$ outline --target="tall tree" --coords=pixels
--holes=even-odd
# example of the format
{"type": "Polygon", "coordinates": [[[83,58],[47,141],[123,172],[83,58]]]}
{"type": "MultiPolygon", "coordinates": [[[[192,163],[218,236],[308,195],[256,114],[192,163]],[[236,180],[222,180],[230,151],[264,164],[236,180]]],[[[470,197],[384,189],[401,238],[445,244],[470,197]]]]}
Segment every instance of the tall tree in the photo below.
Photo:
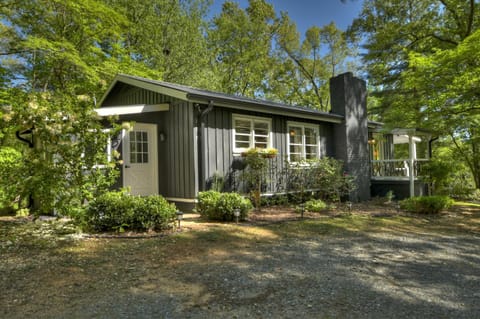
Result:
{"type": "Polygon", "coordinates": [[[472,173],[476,187],[480,189],[480,28],[460,43],[457,47],[445,50],[439,50],[431,55],[427,56],[412,52],[409,57],[409,67],[403,75],[405,90],[416,90],[418,97],[417,102],[421,107],[417,121],[427,125],[437,132],[448,134],[457,151],[465,161],[472,173]]]}
{"type": "Polygon", "coordinates": [[[378,109],[373,109],[388,126],[419,127],[428,128],[442,137],[450,138],[460,158],[470,167],[477,189],[480,185],[480,170],[478,166],[480,155],[480,149],[478,139],[479,112],[478,87],[477,82],[480,77],[478,67],[478,46],[480,22],[480,3],[475,0],[391,0],[385,1],[371,0],[364,2],[364,7],[359,19],[355,20],[350,31],[364,37],[366,52],[364,59],[370,82],[374,89],[373,93],[378,97],[378,109]]]}
{"type": "MultiPolygon", "coordinates": [[[[368,74],[369,83],[373,88],[373,94],[380,98],[379,108],[371,111],[380,115],[383,120],[390,123],[388,115],[394,110],[402,108],[405,104],[415,108],[417,97],[415,91],[406,91],[402,89],[403,81],[401,74],[409,65],[408,59],[410,51],[430,56],[435,50],[450,49],[455,47],[478,27],[478,1],[466,0],[366,0],[362,11],[358,19],[354,20],[349,32],[363,39],[365,52],[363,59],[365,67],[368,74]]],[[[405,116],[401,118],[392,118],[392,122],[404,125],[412,125],[415,118],[405,116]],[[398,123],[400,119],[404,123],[398,123]]]]}
{"type": "Polygon", "coordinates": [[[205,20],[205,15],[212,0],[184,0],[180,1],[162,0],[131,1],[127,0],[104,0],[125,15],[130,23],[130,28],[124,29],[125,47],[134,59],[161,73],[164,81],[203,87],[208,86],[211,73],[209,75],[209,59],[205,34],[207,26],[205,20]]]}
{"type": "Polygon", "coordinates": [[[45,213],[55,210],[66,212],[69,208],[81,206],[82,201],[98,191],[105,190],[115,174],[111,163],[104,153],[107,137],[103,132],[93,111],[95,99],[104,91],[107,83],[117,71],[150,76],[154,73],[146,67],[132,60],[130,55],[125,51],[121,31],[128,26],[128,21],[120,14],[98,0],[14,0],[0,6],[1,41],[3,86],[0,96],[2,130],[5,134],[1,148],[8,144],[21,150],[23,154],[24,170],[28,175],[18,187],[19,196],[32,191],[38,205],[34,207],[45,213]],[[29,144],[12,143],[15,130],[21,133],[29,144]]]}
{"type": "Polygon", "coordinates": [[[304,79],[299,82],[300,88],[294,94],[299,96],[298,104],[315,108],[326,111],[330,110],[329,91],[329,78],[338,74],[346,70],[346,59],[348,55],[349,47],[347,43],[346,35],[340,30],[336,26],[333,22],[321,28],[316,26],[311,27],[306,31],[304,41],[300,44],[300,38],[295,23],[291,22],[287,14],[283,14],[281,20],[277,39],[277,43],[281,51],[285,53],[287,59],[291,59],[297,67],[298,77],[304,79]]]}
{"type": "Polygon", "coordinates": [[[215,74],[219,80],[217,89],[227,93],[252,97],[263,96],[263,83],[271,68],[271,50],[275,24],[275,13],[272,5],[263,0],[250,0],[248,8],[244,10],[239,7],[238,2],[226,1],[223,5],[221,13],[213,19],[213,25],[208,34],[209,46],[213,50],[215,74]]]}

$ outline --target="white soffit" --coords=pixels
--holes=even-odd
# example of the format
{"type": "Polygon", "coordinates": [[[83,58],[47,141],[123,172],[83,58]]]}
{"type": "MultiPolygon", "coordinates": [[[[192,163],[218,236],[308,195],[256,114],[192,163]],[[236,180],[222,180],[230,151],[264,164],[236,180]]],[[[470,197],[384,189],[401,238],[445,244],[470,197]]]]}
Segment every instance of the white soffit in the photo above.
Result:
{"type": "MultiPolygon", "coordinates": [[[[393,135],[393,143],[396,144],[408,144],[409,142],[409,136],[407,135],[393,135]]],[[[412,140],[414,143],[418,143],[422,141],[422,139],[416,136],[412,136],[412,140]]]]}
{"type": "Polygon", "coordinates": [[[169,111],[169,104],[165,103],[166,104],[145,105],[147,104],[137,105],[118,106],[108,107],[103,107],[95,109],[98,115],[103,116],[123,115],[130,114],[136,114],[152,112],[165,111],[169,111]]]}

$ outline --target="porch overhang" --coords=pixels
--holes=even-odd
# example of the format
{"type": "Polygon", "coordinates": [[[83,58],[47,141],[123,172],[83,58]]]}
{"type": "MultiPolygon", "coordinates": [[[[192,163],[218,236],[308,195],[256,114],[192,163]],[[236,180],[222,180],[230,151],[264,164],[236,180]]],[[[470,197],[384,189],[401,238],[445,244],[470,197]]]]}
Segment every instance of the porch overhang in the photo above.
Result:
{"type": "Polygon", "coordinates": [[[167,102],[163,104],[158,104],[150,105],[146,104],[136,105],[129,105],[119,106],[103,107],[95,109],[98,115],[103,117],[106,116],[133,114],[164,111],[168,111],[170,106],[167,102]]]}

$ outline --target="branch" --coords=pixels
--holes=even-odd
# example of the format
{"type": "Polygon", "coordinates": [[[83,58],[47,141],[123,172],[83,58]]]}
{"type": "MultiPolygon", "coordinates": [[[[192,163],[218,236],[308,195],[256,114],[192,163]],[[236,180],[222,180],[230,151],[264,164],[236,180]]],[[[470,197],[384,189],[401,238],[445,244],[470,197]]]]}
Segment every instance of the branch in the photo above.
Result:
{"type": "Polygon", "coordinates": [[[474,17],[475,11],[475,0],[470,0],[470,9],[467,26],[466,35],[467,36],[469,36],[471,34],[472,30],[474,17]]]}
{"type": "Polygon", "coordinates": [[[452,44],[456,46],[458,46],[459,43],[456,41],[449,39],[441,37],[433,33],[429,35],[436,39],[442,42],[444,42],[452,44]]]}
{"type": "Polygon", "coordinates": [[[454,144],[467,163],[467,164],[470,168],[472,172],[474,171],[474,167],[473,163],[469,160],[469,158],[465,152],[463,150],[458,144],[455,138],[453,133],[450,133],[450,135],[454,144]]]}

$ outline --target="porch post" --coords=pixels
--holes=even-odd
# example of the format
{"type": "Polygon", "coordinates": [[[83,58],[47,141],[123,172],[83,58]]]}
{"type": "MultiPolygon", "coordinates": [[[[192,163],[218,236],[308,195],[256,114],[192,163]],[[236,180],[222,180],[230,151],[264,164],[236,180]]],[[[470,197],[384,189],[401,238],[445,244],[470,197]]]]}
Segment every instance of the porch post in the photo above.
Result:
{"type": "Polygon", "coordinates": [[[413,141],[413,135],[409,134],[408,136],[409,140],[409,179],[410,197],[414,197],[415,195],[415,186],[414,181],[415,177],[414,166],[414,160],[416,156],[415,152],[416,154],[415,144],[413,141]]]}

